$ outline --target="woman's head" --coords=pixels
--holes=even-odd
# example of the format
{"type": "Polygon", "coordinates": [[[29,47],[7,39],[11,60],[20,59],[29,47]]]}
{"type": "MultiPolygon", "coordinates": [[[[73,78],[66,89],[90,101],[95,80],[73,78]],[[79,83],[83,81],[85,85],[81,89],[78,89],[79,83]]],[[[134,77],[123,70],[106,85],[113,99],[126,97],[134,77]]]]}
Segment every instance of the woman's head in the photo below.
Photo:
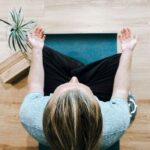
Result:
{"type": "Polygon", "coordinates": [[[94,150],[96,147],[98,143],[101,134],[102,128],[102,119],[100,107],[95,97],[89,87],[83,84],[79,83],[78,79],[74,76],[70,81],[64,84],[63,84],[56,88],[50,100],[45,109],[44,115],[43,118],[43,125],[45,136],[50,145],[51,149],[54,150],[94,150]]]}

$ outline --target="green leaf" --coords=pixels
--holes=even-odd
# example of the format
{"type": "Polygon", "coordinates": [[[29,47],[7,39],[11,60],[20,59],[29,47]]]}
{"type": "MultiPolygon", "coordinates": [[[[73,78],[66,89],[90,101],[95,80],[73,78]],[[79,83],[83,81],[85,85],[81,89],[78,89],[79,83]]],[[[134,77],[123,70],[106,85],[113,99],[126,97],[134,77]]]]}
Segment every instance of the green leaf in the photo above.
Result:
{"type": "Polygon", "coordinates": [[[22,48],[20,42],[18,38],[18,35],[16,33],[16,40],[19,47],[22,52],[22,48]]]}
{"type": "Polygon", "coordinates": [[[13,11],[13,9],[10,13],[13,20],[15,24],[17,23],[15,22],[17,22],[13,11]]]}
{"type": "Polygon", "coordinates": [[[32,49],[32,47],[28,41],[26,35],[24,34],[20,31],[19,32],[20,39],[23,39],[21,40],[26,41],[26,45],[31,49],[32,49]]]}
{"type": "Polygon", "coordinates": [[[13,33],[11,31],[11,34],[9,36],[8,42],[10,49],[12,49],[11,44],[11,38],[13,33]]]}
{"type": "Polygon", "coordinates": [[[31,29],[28,27],[24,27],[26,26],[22,27],[25,31],[26,30],[31,29]]]}
{"type": "Polygon", "coordinates": [[[18,15],[16,9],[14,12],[16,19],[16,28],[18,28],[19,20],[19,13],[18,15]]]}
{"type": "Polygon", "coordinates": [[[32,21],[32,20],[22,25],[21,27],[23,27],[29,24],[35,23],[35,21],[32,21]]]}
{"type": "Polygon", "coordinates": [[[31,49],[32,49],[31,45],[27,42],[28,47],[31,49]]]}
{"type": "Polygon", "coordinates": [[[0,21],[1,21],[9,25],[13,25],[8,22],[4,20],[0,19],[0,21]]]}
{"type": "Polygon", "coordinates": [[[10,12],[12,18],[15,24],[16,28],[20,27],[19,26],[19,24],[20,26],[23,21],[23,18],[21,21],[21,7],[18,13],[16,9],[15,9],[10,12]]]}
{"type": "Polygon", "coordinates": [[[18,39],[21,45],[26,52],[27,50],[27,48],[25,43],[22,39],[21,41],[20,34],[18,34],[19,38],[18,39]]]}
{"type": "Polygon", "coordinates": [[[24,41],[25,41],[25,37],[23,33],[20,31],[18,31],[18,35],[21,40],[24,41]]]}
{"type": "Polygon", "coordinates": [[[26,53],[27,49],[27,48],[25,43],[22,43],[24,42],[19,39],[23,48],[26,53]]]}
{"type": "Polygon", "coordinates": [[[18,16],[15,8],[13,11],[12,9],[12,13],[16,27],[17,29],[18,25],[18,16]]]}
{"type": "Polygon", "coordinates": [[[20,8],[17,15],[18,17],[17,16],[18,20],[18,29],[20,27],[21,17],[21,8],[20,8]]]}
{"type": "Polygon", "coordinates": [[[23,33],[19,30],[18,33],[19,31],[19,37],[23,40],[25,40],[23,33]]]}
{"type": "Polygon", "coordinates": [[[19,27],[21,30],[21,26],[24,20],[24,18],[23,16],[20,22],[19,27]]]}
{"type": "Polygon", "coordinates": [[[32,47],[28,41],[27,38],[27,32],[26,31],[22,31],[22,30],[23,29],[19,30],[19,34],[20,38],[24,41],[26,41],[26,45],[31,49],[32,49],[32,47]]]}
{"type": "Polygon", "coordinates": [[[12,35],[12,42],[14,50],[16,51],[15,40],[15,32],[13,32],[12,35]]]}
{"type": "Polygon", "coordinates": [[[22,7],[20,7],[19,12],[20,15],[21,11],[22,7]]]}
{"type": "Polygon", "coordinates": [[[26,32],[23,33],[20,29],[18,32],[19,32],[19,37],[24,41],[26,41],[26,32]]]}
{"type": "MultiPolygon", "coordinates": [[[[19,34],[18,35],[18,41],[23,49],[24,49],[25,53],[27,50],[27,46],[25,42],[20,39],[19,34]]],[[[21,51],[23,52],[22,48],[21,51]]]]}

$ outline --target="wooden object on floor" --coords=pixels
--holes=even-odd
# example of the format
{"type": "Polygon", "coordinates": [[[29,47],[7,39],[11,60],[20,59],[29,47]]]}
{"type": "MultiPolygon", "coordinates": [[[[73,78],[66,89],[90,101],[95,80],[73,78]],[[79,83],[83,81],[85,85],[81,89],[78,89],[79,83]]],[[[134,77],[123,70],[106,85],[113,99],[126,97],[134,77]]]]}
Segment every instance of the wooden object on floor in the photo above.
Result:
{"type": "Polygon", "coordinates": [[[19,52],[15,53],[15,54],[11,56],[0,64],[0,80],[4,83],[10,83],[14,81],[22,75],[29,69],[30,65],[30,61],[28,57],[24,55],[20,52],[19,52]]]}

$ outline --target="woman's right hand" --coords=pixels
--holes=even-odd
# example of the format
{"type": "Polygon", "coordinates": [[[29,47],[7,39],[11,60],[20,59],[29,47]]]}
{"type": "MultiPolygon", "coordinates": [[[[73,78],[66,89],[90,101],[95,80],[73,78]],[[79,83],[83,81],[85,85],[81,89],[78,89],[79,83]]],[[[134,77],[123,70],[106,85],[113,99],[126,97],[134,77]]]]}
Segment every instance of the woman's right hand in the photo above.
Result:
{"type": "Polygon", "coordinates": [[[28,40],[32,46],[33,49],[38,49],[42,50],[43,46],[44,46],[44,42],[46,35],[44,33],[44,29],[42,27],[38,26],[36,27],[35,27],[33,32],[31,33],[27,33],[28,37],[27,35],[28,40]]]}
{"type": "Polygon", "coordinates": [[[128,28],[123,28],[121,31],[121,32],[118,37],[119,37],[119,39],[121,43],[121,47],[122,51],[133,51],[137,43],[137,37],[132,35],[130,29],[128,28]]]}

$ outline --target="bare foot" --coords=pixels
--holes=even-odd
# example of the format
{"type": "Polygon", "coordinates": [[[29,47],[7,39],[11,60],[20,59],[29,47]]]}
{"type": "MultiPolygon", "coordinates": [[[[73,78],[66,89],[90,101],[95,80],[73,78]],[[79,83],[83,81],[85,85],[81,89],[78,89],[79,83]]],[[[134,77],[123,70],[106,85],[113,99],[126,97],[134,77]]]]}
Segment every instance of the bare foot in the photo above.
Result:
{"type": "Polygon", "coordinates": [[[137,37],[132,35],[132,34],[129,28],[124,28],[120,31],[122,32],[118,35],[121,45],[121,52],[128,50],[133,51],[137,43],[137,37]]]}
{"type": "Polygon", "coordinates": [[[44,41],[46,36],[45,37],[44,31],[42,27],[36,26],[38,27],[35,27],[34,31],[31,33],[26,34],[28,35],[28,40],[32,46],[33,48],[38,49],[42,49],[44,45],[44,41]]]}

